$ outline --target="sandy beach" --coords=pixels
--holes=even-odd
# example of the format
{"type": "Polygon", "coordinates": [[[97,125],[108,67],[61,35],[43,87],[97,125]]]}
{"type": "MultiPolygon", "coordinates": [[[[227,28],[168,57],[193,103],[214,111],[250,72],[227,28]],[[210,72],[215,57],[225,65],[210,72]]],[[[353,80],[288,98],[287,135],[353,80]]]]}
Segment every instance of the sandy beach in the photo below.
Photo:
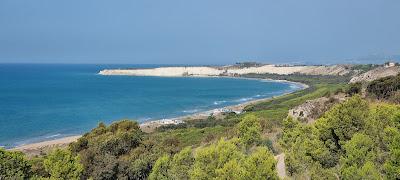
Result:
{"type": "MultiPolygon", "coordinates": [[[[157,128],[164,125],[185,123],[183,122],[187,121],[206,118],[211,115],[218,117],[227,112],[234,112],[238,114],[242,113],[243,109],[247,106],[258,102],[267,101],[280,96],[283,96],[293,92],[288,92],[278,96],[258,99],[254,100],[247,101],[243,103],[224,107],[210,110],[187,115],[174,118],[166,119],[156,120],[145,122],[140,124],[141,129],[145,132],[152,132],[157,128]]],[[[70,136],[57,139],[28,144],[22,145],[9,150],[16,151],[21,151],[31,156],[43,154],[56,147],[61,148],[65,147],[72,142],[76,141],[83,135],[77,135],[73,136],[70,136]]],[[[285,82],[295,84],[300,87],[297,91],[305,89],[309,87],[308,85],[301,83],[282,80],[261,79],[249,78],[252,80],[261,80],[274,81],[285,82]]]]}
{"type": "Polygon", "coordinates": [[[77,135],[75,136],[70,136],[62,138],[46,141],[39,142],[30,144],[22,145],[12,149],[10,150],[15,151],[21,151],[29,155],[39,155],[48,151],[55,147],[60,147],[60,148],[64,147],[73,142],[77,141],[82,135],[77,135]]]}

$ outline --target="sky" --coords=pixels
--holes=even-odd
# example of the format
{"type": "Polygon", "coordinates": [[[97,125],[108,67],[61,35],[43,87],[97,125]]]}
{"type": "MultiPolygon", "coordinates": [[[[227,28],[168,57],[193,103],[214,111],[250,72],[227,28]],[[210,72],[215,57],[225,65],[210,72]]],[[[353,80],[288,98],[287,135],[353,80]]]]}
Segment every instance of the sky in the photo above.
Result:
{"type": "Polygon", "coordinates": [[[400,55],[400,0],[227,0],[27,0],[0,0],[0,63],[68,63],[151,64],[227,64],[242,61],[252,61],[276,63],[295,62],[308,62],[321,63],[344,62],[349,59],[379,54],[400,55]]]}

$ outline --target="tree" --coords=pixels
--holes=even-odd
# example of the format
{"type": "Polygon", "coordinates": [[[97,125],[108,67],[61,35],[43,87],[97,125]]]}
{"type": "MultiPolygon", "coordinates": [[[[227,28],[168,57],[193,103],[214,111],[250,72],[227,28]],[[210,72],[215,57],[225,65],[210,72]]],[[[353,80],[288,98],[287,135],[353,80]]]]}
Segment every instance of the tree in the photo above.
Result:
{"type": "Polygon", "coordinates": [[[186,147],[181,151],[179,153],[175,154],[170,164],[170,173],[172,178],[175,179],[189,179],[189,175],[190,169],[192,166],[194,162],[194,158],[192,154],[192,150],[190,147],[186,147]]]}
{"type": "Polygon", "coordinates": [[[374,163],[376,160],[376,154],[374,142],[371,138],[364,134],[356,133],[351,140],[347,142],[344,146],[345,151],[345,155],[341,159],[341,172],[344,179],[365,179],[369,177],[375,179],[379,179],[379,169],[374,163]]]}
{"type": "Polygon", "coordinates": [[[80,179],[81,174],[83,170],[83,166],[79,163],[79,156],[73,156],[71,152],[67,150],[63,150],[57,149],[51,153],[46,157],[44,161],[44,165],[46,170],[50,175],[51,178],[60,179],[80,179]]]}
{"type": "Polygon", "coordinates": [[[190,175],[190,179],[262,179],[278,179],[275,171],[276,163],[272,154],[266,147],[256,147],[252,153],[248,154],[239,143],[239,139],[233,139],[226,141],[222,139],[217,143],[207,147],[199,148],[196,152],[194,157],[195,159],[190,175]]]}
{"type": "Polygon", "coordinates": [[[351,95],[351,96],[356,94],[360,94],[362,90],[362,83],[358,82],[357,83],[353,83],[349,85],[348,89],[346,91],[347,94],[351,95]]]}
{"type": "Polygon", "coordinates": [[[261,127],[260,123],[258,119],[255,115],[246,115],[238,125],[237,127],[238,135],[238,136],[241,140],[246,146],[249,146],[255,143],[260,141],[261,137],[261,127]]]}
{"type": "Polygon", "coordinates": [[[400,131],[398,127],[389,127],[385,129],[385,142],[387,142],[389,146],[389,156],[384,165],[384,167],[386,174],[389,179],[400,179],[400,131]]]}
{"type": "Polygon", "coordinates": [[[336,105],[323,116],[323,120],[324,124],[320,123],[317,125],[322,140],[330,144],[334,144],[335,148],[334,151],[341,151],[342,147],[341,146],[345,144],[345,142],[351,139],[354,134],[360,131],[364,130],[369,111],[369,107],[366,101],[361,99],[360,95],[357,95],[344,102],[336,105]]]}
{"type": "Polygon", "coordinates": [[[0,179],[26,179],[30,177],[30,170],[31,166],[29,162],[25,159],[24,154],[20,152],[17,152],[7,151],[1,148],[0,149],[0,179]]]}
{"type": "Polygon", "coordinates": [[[217,169],[223,168],[226,163],[232,160],[240,160],[243,158],[243,154],[239,150],[238,145],[239,147],[239,139],[234,139],[227,141],[222,139],[215,144],[211,144],[210,146],[198,149],[194,155],[195,161],[192,169],[190,175],[192,179],[211,179],[217,176],[216,173],[217,169]]]}
{"type": "Polygon", "coordinates": [[[248,177],[250,177],[250,175],[246,168],[239,162],[235,159],[233,159],[224,164],[222,168],[216,170],[216,177],[213,179],[222,180],[227,180],[231,179],[244,180],[248,177]]]}
{"type": "Polygon", "coordinates": [[[272,154],[267,148],[261,147],[257,147],[255,151],[247,158],[246,159],[244,163],[246,168],[249,173],[248,172],[248,177],[250,177],[250,179],[278,179],[278,177],[276,171],[276,162],[273,155],[272,154]]]}
{"type": "Polygon", "coordinates": [[[398,76],[393,76],[385,77],[375,80],[369,83],[366,90],[367,90],[368,93],[371,97],[371,95],[379,99],[387,99],[391,96],[398,90],[400,89],[400,75],[396,75],[398,76]]]}
{"type": "Polygon", "coordinates": [[[150,172],[149,179],[152,180],[167,180],[172,179],[169,174],[168,171],[170,167],[169,165],[170,161],[170,156],[166,155],[164,155],[158,159],[154,165],[154,166],[151,173],[150,172]]]}
{"type": "MultiPolygon", "coordinates": [[[[76,142],[70,144],[69,148],[73,153],[79,155],[81,164],[83,165],[85,171],[83,173],[82,178],[85,179],[91,178],[114,179],[120,177],[126,177],[133,178],[138,176],[141,178],[146,178],[150,172],[151,166],[157,158],[150,159],[150,165],[148,165],[148,161],[143,161],[135,163],[131,158],[119,158],[122,157],[131,157],[131,151],[140,146],[142,142],[143,134],[137,122],[125,120],[114,122],[108,128],[105,124],[101,123],[95,128],[91,132],[87,133],[76,142]],[[143,167],[139,168],[138,164],[143,165],[143,167]],[[138,172],[133,172],[133,170],[138,170],[138,172]],[[143,175],[144,172],[147,175],[143,175]]],[[[141,157],[140,160],[149,160],[141,157]]],[[[147,155],[150,152],[145,151],[147,155]]]]}

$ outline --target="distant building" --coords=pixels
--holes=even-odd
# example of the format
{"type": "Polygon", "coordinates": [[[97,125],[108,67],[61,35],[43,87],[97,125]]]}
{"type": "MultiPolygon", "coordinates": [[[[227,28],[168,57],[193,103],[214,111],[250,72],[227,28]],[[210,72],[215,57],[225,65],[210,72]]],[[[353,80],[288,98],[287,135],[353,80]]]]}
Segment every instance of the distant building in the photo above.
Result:
{"type": "Polygon", "coordinates": [[[384,64],[384,67],[389,68],[387,67],[392,67],[396,66],[396,63],[394,62],[389,62],[391,61],[387,62],[384,64]]]}

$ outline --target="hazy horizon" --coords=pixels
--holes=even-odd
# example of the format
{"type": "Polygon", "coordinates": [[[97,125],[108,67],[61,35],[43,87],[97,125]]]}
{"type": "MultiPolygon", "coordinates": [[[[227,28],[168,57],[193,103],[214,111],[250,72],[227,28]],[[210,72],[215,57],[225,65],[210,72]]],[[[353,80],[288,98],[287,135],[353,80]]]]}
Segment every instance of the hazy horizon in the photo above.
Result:
{"type": "Polygon", "coordinates": [[[226,0],[216,1],[186,1],[182,0],[160,1],[131,1],[125,0],[117,1],[95,0],[81,1],[77,0],[63,1],[54,1],[50,0],[36,1],[2,0],[0,4],[0,63],[41,63],[92,64],[231,64],[236,62],[251,61],[267,63],[320,64],[347,63],[379,63],[391,59],[400,61],[400,29],[399,12],[400,0],[374,0],[368,1],[358,0],[350,1],[346,0],[330,1],[311,0],[297,1],[275,1],[271,0],[239,1],[226,0]]]}

